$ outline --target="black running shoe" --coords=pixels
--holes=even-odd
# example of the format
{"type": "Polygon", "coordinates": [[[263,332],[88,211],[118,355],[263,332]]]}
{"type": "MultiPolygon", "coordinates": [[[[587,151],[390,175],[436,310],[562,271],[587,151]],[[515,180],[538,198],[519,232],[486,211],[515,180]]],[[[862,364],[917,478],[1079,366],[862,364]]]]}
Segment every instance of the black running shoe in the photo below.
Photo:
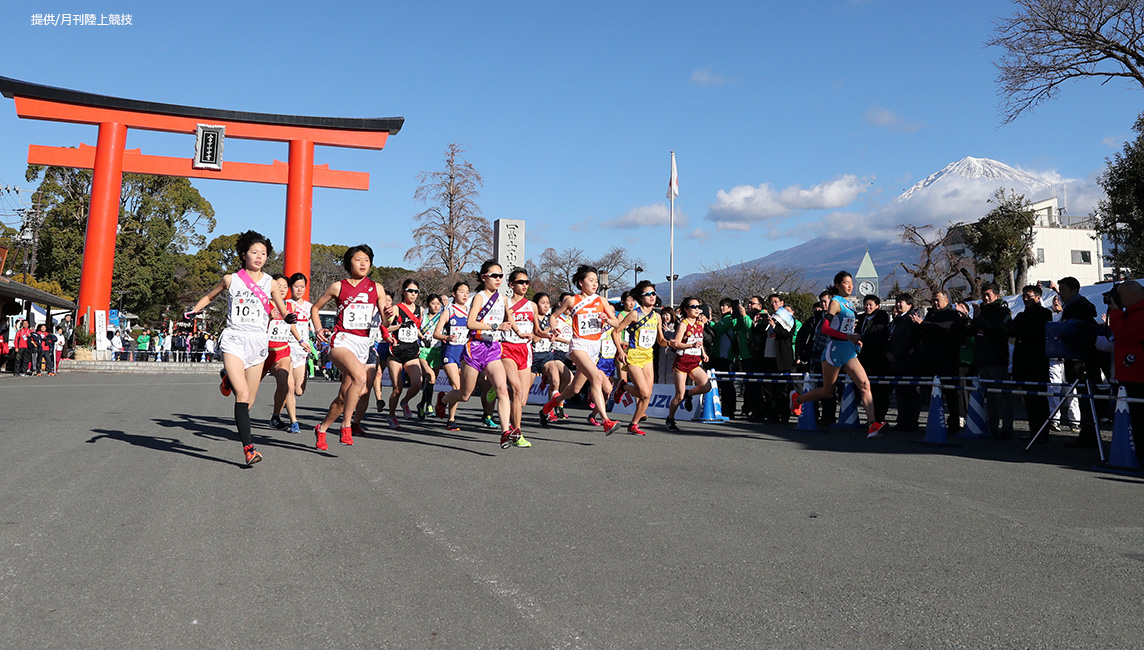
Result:
{"type": "Polygon", "coordinates": [[[692,395],[685,393],[685,397],[683,402],[684,406],[687,411],[693,411],[694,407],[692,395]]]}
{"type": "Polygon", "coordinates": [[[667,418],[665,421],[666,428],[670,431],[680,431],[679,427],[678,427],[674,418],[667,418]]]}

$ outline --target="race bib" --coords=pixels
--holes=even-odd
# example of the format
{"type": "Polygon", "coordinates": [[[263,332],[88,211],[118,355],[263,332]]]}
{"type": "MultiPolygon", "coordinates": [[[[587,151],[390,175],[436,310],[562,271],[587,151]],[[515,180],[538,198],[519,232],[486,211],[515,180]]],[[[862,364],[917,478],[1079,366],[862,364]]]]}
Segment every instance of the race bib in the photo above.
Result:
{"type": "Polygon", "coordinates": [[[464,343],[468,337],[469,332],[467,327],[455,326],[450,327],[449,343],[453,345],[460,345],[464,343]]]}
{"type": "Polygon", "coordinates": [[[657,336],[657,330],[646,329],[640,329],[637,342],[637,347],[645,349],[649,349],[655,344],[657,336]]]}
{"type": "Polygon", "coordinates": [[[372,303],[365,303],[355,302],[346,306],[343,312],[343,325],[346,330],[361,330],[368,329],[377,307],[372,303]]]}
{"type": "MultiPolygon", "coordinates": [[[[681,351],[681,354],[691,356],[700,356],[702,353],[701,348],[697,347],[692,347],[681,351]]],[[[686,343],[690,345],[700,342],[703,338],[695,336],[691,336],[687,338],[686,343]]]]}
{"type": "Polygon", "coordinates": [[[270,341],[275,342],[288,342],[290,339],[290,331],[291,325],[282,320],[272,320],[268,332],[270,341]]]}
{"type": "Polygon", "coordinates": [[[397,338],[399,342],[408,344],[416,342],[419,338],[416,329],[412,327],[401,327],[397,333],[397,338]]]}
{"type": "Polygon", "coordinates": [[[602,338],[601,343],[601,356],[606,359],[615,357],[616,353],[616,347],[614,342],[610,336],[602,338]]]}
{"type": "Polygon", "coordinates": [[[581,336],[591,336],[601,333],[601,318],[599,313],[589,313],[587,314],[578,314],[576,317],[577,328],[581,336]]]}
{"type": "Polygon", "coordinates": [[[259,325],[262,321],[264,311],[254,298],[236,300],[232,306],[230,317],[233,323],[240,325],[259,325]]]}
{"type": "Polygon", "coordinates": [[[546,338],[538,341],[534,342],[533,349],[535,353],[543,353],[548,352],[552,349],[553,345],[551,340],[546,338]]]}
{"type": "Polygon", "coordinates": [[[839,326],[835,329],[845,334],[855,334],[856,319],[852,318],[839,318],[839,326]]]}

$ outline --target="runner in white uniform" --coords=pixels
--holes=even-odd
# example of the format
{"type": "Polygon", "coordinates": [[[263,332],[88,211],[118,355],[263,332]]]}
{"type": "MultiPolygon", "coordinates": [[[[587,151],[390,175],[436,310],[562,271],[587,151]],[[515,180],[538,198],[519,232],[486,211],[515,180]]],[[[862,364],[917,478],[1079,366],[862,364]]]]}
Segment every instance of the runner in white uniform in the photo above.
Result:
{"type": "Polygon", "coordinates": [[[290,345],[292,365],[292,370],[294,377],[294,395],[299,398],[304,394],[308,381],[307,362],[314,348],[312,344],[313,328],[310,320],[311,316],[312,303],[305,299],[308,280],[303,273],[295,273],[289,277],[292,298],[288,301],[288,307],[297,314],[296,328],[302,340],[291,340],[290,345]]]}
{"type": "Polygon", "coordinates": [[[244,450],[245,459],[248,465],[259,462],[263,457],[252,445],[249,407],[255,400],[264,362],[268,354],[269,337],[267,331],[270,310],[275,307],[280,313],[288,314],[286,321],[292,323],[296,320],[288,311],[281,291],[272,281],[271,276],[261,271],[272,250],[271,241],[257,232],[248,230],[237,238],[235,248],[244,266],[238,273],[225,275],[212,289],[184,314],[184,318],[191,319],[221,293],[227,291],[227,325],[220,337],[220,348],[223,358],[223,394],[233,391],[235,398],[235,422],[244,450]]]}

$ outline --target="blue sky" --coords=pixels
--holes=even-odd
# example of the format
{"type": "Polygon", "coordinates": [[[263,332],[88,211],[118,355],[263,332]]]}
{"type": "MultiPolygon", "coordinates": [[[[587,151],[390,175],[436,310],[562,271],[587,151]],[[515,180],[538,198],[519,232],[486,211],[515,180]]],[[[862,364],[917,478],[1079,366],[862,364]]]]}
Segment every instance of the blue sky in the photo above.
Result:
{"type": "MultiPolygon", "coordinates": [[[[682,275],[706,265],[752,259],[824,233],[828,217],[860,220],[927,175],[964,156],[992,158],[1022,169],[1076,182],[1075,195],[1093,197],[1092,180],[1129,136],[1144,94],[1124,81],[1070,83],[1057,98],[1007,126],[1001,126],[992,63],[1000,53],[983,47],[996,19],[1013,12],[1009,1],[946,3],[848,0],[797,3],[471,2],[193,3],[74,0],[68,3],[11,1],[0,9],[0,76],[114,96],[247,111],[357,117],[404,116],[405,128],[380,152],[319,147],[315,162],[371,174],[369,192],[315,189],[313,240],[320,243],[370,243],[380,264],[399,264],[410,243],[409,218],[423,207],[412,200],[418,172],[439,169],[447,143],[461,142],[485,180],[480,202],[486,218],[526,219],[528,256],[576,245],[593,257],[618,244],[646,261],[651,278],[666,276],[669,151],[676,150],[680,177],[675,270],[682,275]],[[31,26],[32,13],[61,12],[132,15],[131,27],[31,26]]],[[[219,235],[253,227],[281,242],[285,186],[194,181],[217,211],[219,235]]],[[[31,186],[23,180],[28,145],[95,144],[96,128],[17,119],[11,99],[0,100],[0,185],[31,186]]],[[[127,145],[149,154],[190,156],[194,137],[131,131],[127,145]]],[[[227,139],[225,160],[267,163],[286,159],[286,145],[227,139]]],[[[9,215],[14,200],[0,196],[0,215],[9,215]]]]}

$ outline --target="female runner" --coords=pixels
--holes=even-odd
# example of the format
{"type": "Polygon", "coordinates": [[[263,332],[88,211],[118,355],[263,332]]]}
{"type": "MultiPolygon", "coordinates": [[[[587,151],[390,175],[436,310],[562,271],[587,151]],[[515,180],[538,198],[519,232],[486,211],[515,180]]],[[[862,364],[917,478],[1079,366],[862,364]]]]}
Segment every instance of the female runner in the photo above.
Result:
{"type": "Polygon", "coordinates": [[[393,338],[388,329],[396,310],[393,306],[393,297],[387,292],[384,303],[384,310],[379,311],[377,320],[370,329],[371,343],[370,351],[367,363],[367,369],[373,369],[370,382],[376,402],[376,409],[378,413],[382,413],[385,406],[385,400],[383,396],[382,372],[386,367],[393,342],[393,338]]]}
{"type": "MultiPolygon", "coordinates": [[[[314,352],[311,342],[312,327],[310,319],[312,303],[304,298],[308,282],[307,277],[301,273],[296,273],[289,277],[292,298],[287,301],[287,306],[297,315],[297,329],[300,336],[299,340],[292,339],[290,348],[294,383],[293,400],[296,405],[296,398],[303,395],[307,386],[308,377],[307,364],[314,352]]],[[[291,426],[290,433],[298,433],[297,428],[291,426]]]]}
{"type": "MultiPolygon", "coordinates": [[[[598,286],[598,276],[595,267],[581,265],[573,277],[573,281],[582,290],[578,297],[568,296],[554,311],[550,321],[566,313],[572,318],[573,336],[569,355],[577,369],[574,379],[566,389],[548,401],[541,409],[541,419],[547,419],[549,423],[555,421],[552,411],[559,402],[577,394],[587,381],[592,385],[590,394],[594,412],[598,412],[606,435],[612,435],[622,423],[608,418],[606,409],[605,396],[611,392],[611,387],[605,375],[597,367],[602,345],[603,325],[607,324],[614,327],[618,324],[611,305],[596,293],[598,286]]],[[[546,335],[555,336],[551,331],[546,335]]]]}
{"type": "Polygon", "coordinates": [[[442,308],[443,304],[442,297],[435,294],[430,294],[427,299],[428,316],[423,321],[420,334],[421,346],[419,356],[422,368],[423,383],[422,396],[418,406],[418,420],[424,421],[431,403],[438,372],[442,364],[442,343],[433,336],[443,316],[442,308]]]}
{"type": "MultiPolygon", "coordinates": [[[[551,332],[555,335],[552,340],[553,346],[553,358],[563,365],[562,377],[567,377],[561,384],[559,389],[554,394],[566,390],[572,381],[572,375],[577,370],[569,355],[571,348],[571,342],[574,334],[573,329],[572,318],[567,314],[562,314],[550,319],[551,332]]],[[[554,409],[554,414],[561,420],[569,419],[564,410],[564,402],[560,401],[554,409]]],[[[561,304],[573,294],[563,291],[558,298],[557,304],[561,304]]],[[[546,419],[542,418],[544,426],[548,423],[546,419]]]]}
{"type": "Polygon", "coordinates": [[[409,402],[421,390],[422,372],[420,357],[422,320],[423,312],[416,302],[420,292],[418,283],[410,278],[403,282],[401,295],[388,330],[395,340],[391,346],[387,364],[392,385],[392,389],[388,403],[389,414],[388,419],[390,428],[396,429],[400,426],[394,414],[399,401],[406,419],[411,417],[409,402]],[[409,388],[402,399],[401,394],[403,383],[401,375],[403,371],[409,382],[409,388]]]}
{"type": "MultiPolygon", "coordinates": [[[[268,357],[264,363],[263,378],[267,374],[273,374],[276,382],[272,416],[269,423],[274,429],[283,430],[289,428],[290,433],[299,433],[294,396],[294,380],[290,341],[302,345],[302,338],[295,324],[288,324],[275,309],[272,313],[268,331],[268,357]],[[290,421],[289,426],[279,417],[284,405],[290,421]]],[[[289,282],[285,275],[273,274],[273,278],[281,295],[290,295],[289,282]]],[[[285,301],[288,310],[297,318],[297,313],[293,312],[293,305],[291,301],[285,301]]]]}
{"type": "Polygon", "coordinates": [[[271,241],[255,231],[248,230],[237,238],[235,248],[244,266],[237,273],[226,275],[183,316],[189,321],[223,291],[227,292],[227,325],[220,337],[220,344],[225,374],[224,383],[228,383],[235,397],[234,415],[247,466],[262,461],[262,456],[254,447],[252,441],[249,408],[254,403],[263,366],[268,353],[269,338],[267,331],[271,310],[276,309],[285,316],[286,322],[293,323],[297,318],[288,312],[281,289],[272,281],[271,276],[261,271],[272,249],[271,241]]]}
{"type": "Polygon", "coordinates": [[[868,423],[868,438],[878,438],[885,424],[876,421],[869,379],[857,356],[861,338],[855,333],[856,313],[847,299],[855,288],[851,274],[841,270],[835,277],[833,286],[830,291],[833,295],[821,331],[829,338],[822,357],[823,386],[801,394],[794,390],[790,392],[791,411],[796,415],[801,415],[802,404],[834,396],[834,387],[840,372],[844,370],[853,383],[858,397],[862,402],[868,423]]]}
{"type": "MultiPolygon", "coordinates": [[[[564,361],[567,350],[562,351],[558,359],[555,346],[569,344],[570,338],[563,340],[558,332],[553,340],[543,336],[535,338],[533,345],[533,361],[531,370],[533,375],[539,375],[542,379],[542,386],[547,385],[550,397],[560,392],[571,380],[571,373],[564,361]]],[[[547,293],[539,292],[532,297],[538,317],[537,322],[537,330],[543,332],[552,329],[550,320],[551,310],[551,300],[547,293]]],[[[542,426],[547,426],[549,421],[545,418],[541,418],[542,426]]],[[[530,387],[533,379],[530,375],[529,382],[530,387]]]]}
{"type": "Polygon", "coordinates": [[[365,364],[369,358],[371,320],[384,309],[386,293],[382,285],[368,278],[374,252],[367,244],[361,244],[347,249],[343,257],[343,266],[350,277],[331,284],[314,303],[311,309],[311,321],[320,324],[319,307],[332,300],[337,300],[336,322],[332,334],[320,325],[316,333],[319,341],[330,341],[330,358],[341,374],[340,388],[323,421],[315,427],[316,448],[322,450],[328,449],[325,438],[328,427],[341,415],[340,442],[345,445],[353,445],[352,430],[359,399],[368,395],[367,370],[365,364]]]}
{"type": "Polygon", "coordinates": [[[703,331],[707,318],[702,314],[700,301],[696,298],[688,297],[682,302],[683,318],[679,324],[675,338],[668,345],[677,352],[673,367],[673,378],[675,386],[675,395],[669,405],[669,415],[665,422],[668,429],[672,431],[679,431],[674,417],[680,403],[685,403],[687,410],[693,411],[693,396],[704,394],[711,390],[711,383],[707,374],[699,363],[709,361],[703,343],[703,331]],[[685,387],[689,377],[696,384],[689,389],[685,387]]]}
{"type": "Polygon", "coordinates": [[[511,425],[511,403],[503,365],[500,362],[501,354],[500,333],[516,329],[515,322],[505,319],[505,300],[499,292],[504,276],[501,266],[494,260],[488,260],[483,263],[479,273],[482,289],[473,296],[467,321],[469,339],[462,354],[461,387],[439,398],[437,408],[438,417],[448,411],[450,422],[454,421],[458,404],[469,399],[476,387],[479,375],[484,372],[492,383],[498,398],[497,405],[502,431],[500,446],[507,449],[521,433],[511,425]]]}
{"type": "MultiPolygon", "coordinates": [[[[508,384],[512,392],[511,416],[513,428],[519,433],[522,422],[523,409],[528,399],[532,384],[532,350],[533,332],[537,330],[537,322],[535,304],[525,296],[530,283],[527,271],[517,267],[510,273],[509,280],[513,294],[509,301],[508,315],[515,323],[515,328],[511,331],[505,332],[502,344],[502,358],[508,384]]],[[[530,447],[531,443],[520,433],[511,444],[518,447],[530,447]]]]}
{"type": "MultiPolygon", "coordinates": [[[[469,285],[462,281],[454,284],[452,291],[452,302],[447,308],[446,313],[438,323],[434,338],[444,343],[442,357],[444,371],[453,391],[461,388],[460,361],[468,336],[467,321],[468,315],[469,285]]],[[[445,393],[438,394],[436,414],[439,418],[445,416],[442,405],[445,393]]],[[[456,431],[460,428],[451,418],[446,424],[446,430],[456,431]]]]}
{"type": "MultiPolygon", "coordinates": [[[[617,346],[617,357],[622,367],[626,368],[629,382],[621,385],[626,392],[636,399],[636,407],[627,431],[636,435],[646,435],[638,426],[650,403],[655,380],[653,363],[656,345],[667,345],[655,305],[657,295],[654,284],[645,280],[637,284],[631,293],[638,299],[638,305],[626,313],[613,333],[613,339],[617,346]]],[[[622,389],[616,389],[618,395],[622,389]]]]}

